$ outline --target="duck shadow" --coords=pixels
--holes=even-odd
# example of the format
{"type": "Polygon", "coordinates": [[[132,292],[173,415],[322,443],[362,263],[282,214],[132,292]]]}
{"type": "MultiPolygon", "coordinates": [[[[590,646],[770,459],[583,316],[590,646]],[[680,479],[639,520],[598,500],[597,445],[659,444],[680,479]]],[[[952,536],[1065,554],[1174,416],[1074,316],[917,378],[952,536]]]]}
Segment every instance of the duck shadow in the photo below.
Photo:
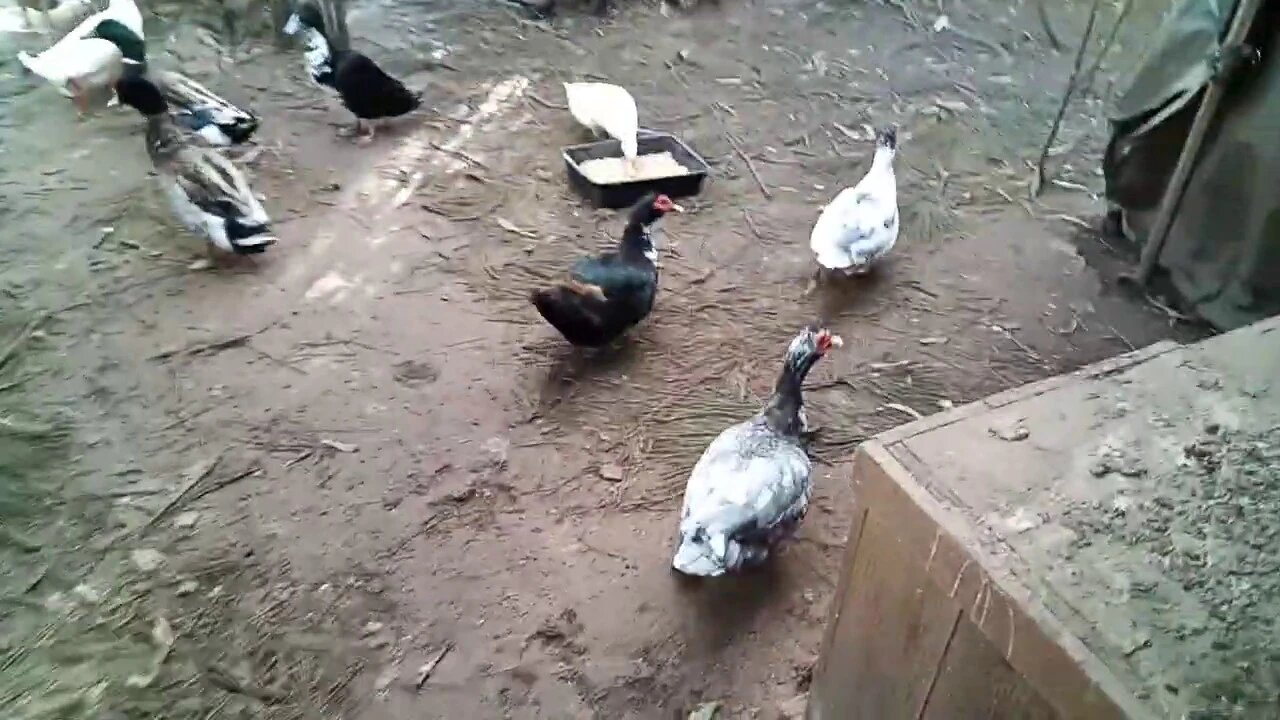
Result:
{"type": "Polygon", "coordinates": [[[882,299],[887,290],[892,287],[892,268],[885,264],[878,264],[872,266],[866,274],[846,277],[834,276],[825,277],[818,281],[815,290],[810,294],[816,298],[818,316],[821,324],[827,324],[843,316],[856,314],[878,299],[882,299]]]}
{"type": "Polygon", "coordinates": [[[600,348],[582,348],[567,344],[562,344],[550,352],[550,362],[541,387],[543,401],[558,404],[568,399],[575,390],[594,379],[619,375],[639,361],[643,352],[634,338],[625,338],[619,342],[600,348]]]}
{"type": "Polygon", "coordinates": [[[735,574],[712,578],[692,577],[671,569],[676,591],[695,616],[691,621],[697,635],[711,648],[722,648],[744,637],[746,630],[755,626],[757,618],[763,614],[775,611],[786,603],[786,598],[795,593],[794,583],[778,557],[771,557],[763,565],[735,574]]]}

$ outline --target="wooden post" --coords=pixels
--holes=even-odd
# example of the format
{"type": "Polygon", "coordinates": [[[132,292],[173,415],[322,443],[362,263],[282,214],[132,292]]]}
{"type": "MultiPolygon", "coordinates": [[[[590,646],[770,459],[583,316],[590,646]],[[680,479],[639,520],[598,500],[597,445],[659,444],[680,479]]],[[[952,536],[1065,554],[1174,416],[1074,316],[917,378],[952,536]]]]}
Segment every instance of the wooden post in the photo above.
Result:
{"type": "MultiPolygon", "coordinates": [[[[1189,132],[1181,154],[1162,198],[1154,224],[1142,249],[1138,268],[1133,275],[1123,277],[1143,286],[1148,282],[1161,253],[1207,132],[1225,92],[1225,80],[1216,77],[1211,79],[1189,132]]],[[[1262,4],[1262,0],[1241,0],[1226,37],[1219,47],[1226,49],[1237,47],[1243,43],[1256,15],[1262,4]]]]}

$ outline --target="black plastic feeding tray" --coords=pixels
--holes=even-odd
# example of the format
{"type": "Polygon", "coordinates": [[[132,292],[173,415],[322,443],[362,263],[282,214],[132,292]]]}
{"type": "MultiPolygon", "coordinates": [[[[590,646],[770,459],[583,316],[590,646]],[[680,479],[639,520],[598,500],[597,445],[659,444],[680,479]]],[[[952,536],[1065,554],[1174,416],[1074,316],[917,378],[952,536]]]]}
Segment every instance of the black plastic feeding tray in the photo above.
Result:
{"type": "Polygon", "coordinates": [[[638,154],[643,155],[668,151],[678,163],[689,169],[690,173],[685,175],[608,184],[597,184],[588,179],[580,169],[580,163],[594,159],[622,156],[620,144],[615,138],[563,148],[563,154],[570,183],[575,190],[597,207],[616,209],[630,207],[649,192],[662,193],[672,198],[686,197],[699,194],[710,169],[705,160],[678,138],[670,134],[643,131],[638,138],[638,154]]]}

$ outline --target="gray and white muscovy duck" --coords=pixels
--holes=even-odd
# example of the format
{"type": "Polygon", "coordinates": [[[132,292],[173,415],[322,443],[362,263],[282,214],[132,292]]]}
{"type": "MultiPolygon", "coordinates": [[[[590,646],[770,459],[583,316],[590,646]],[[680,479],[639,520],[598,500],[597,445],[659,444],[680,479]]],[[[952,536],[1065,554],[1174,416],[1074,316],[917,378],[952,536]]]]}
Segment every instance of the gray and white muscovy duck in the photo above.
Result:
{"type": "Polygon", "coordinates": [[[846,275],[865,274],[874,262],[885,256],[895,246],[899,229],[899,212],[893,163],[897,146],[897,128],[889,127],[876,133],[876,149],[871,168],[855,186],[842,190],[821,212],[811,231],[810,245],[819,265],[818,278],[825,272],[846,275]]]}
{"type": "Polygon", "coordinates": [[[811,367],[831,349],[842,345],[841,339],[827,330],[806,328],[790,342],[773,394],[760,413],[723,431],[707,448],[694,467],[686,485],[679,529],[680,543],[672,562],[673,568],[686,575],[714,577],[762,564],[776,545],[794,533],[807,511],[812,487],[812,464],[802,445],[802,433],[807,429],[801,387],[811,367]]]}
{"type": "Polygon", "coordinates": [[[421,107],[421,95],[409,89],[400,81],[387,74],[369,57],[350,48],[350,42],[341,19],[332,13],[328,23],[320,5],[312,0],[302,0],[282,30],[289,35],[303,34],[306,45],[305,57],[309,74],[315,83],[337,93],[343,104],[356,118],[354,134],[370,141],[374,134],[373,121],[402,116],[421,107]],[[367,136],[362,134],[366,121],[369,121],[367,136]]]}
{"type": "Polygon", "coordinates": [[[550,288],[536,290],[531,295],[531,301],[543,318],[560,332],[570,344],[586,347],[599,347],[609,344],[648,316],[654,305],[658,282],[657,251],[650,228],[667,213],[684,211],[665,194],[650,193],[633,206],[617,250],[579,260],[571,268],[568,280],[550,288]]]}
{"type": "Polygon", "coordinates": [[[241,171],[217,150],[189,144],[171,116],[164,96],[152,81],[142,75],[127,75],[116,82],[116,91],[121,103],[131,106],[147,119],[146,147],[163,189],[177,218],[191,230],[204,236],[214,248],[236,255],[260,254],[277,241],[270,231],[270,220],[241,171]]]}

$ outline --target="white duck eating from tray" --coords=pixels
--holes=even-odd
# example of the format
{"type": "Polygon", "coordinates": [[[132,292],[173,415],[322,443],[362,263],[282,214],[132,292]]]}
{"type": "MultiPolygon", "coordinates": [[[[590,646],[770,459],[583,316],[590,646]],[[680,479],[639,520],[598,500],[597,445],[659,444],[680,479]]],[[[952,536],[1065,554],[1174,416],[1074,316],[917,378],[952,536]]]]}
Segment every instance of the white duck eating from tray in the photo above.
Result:
{"type": "Polygon", "coordinates": [[[633,175],[637,172],[636,160],[638,153],[638,110],[633,96],[624,88],[614,84],[595,82],[565,82],[564,86],[569,110],[574,119],[597,135],[604,134],[619,140],[628,172],[633,175]]]}
{"type": "Polygon", "coordinates": [[[819,265],[818,276],[828,273],[843,275],[857,275],[866,273],[874,262],[888,254],[896,243],[899,230],[899,220],[894,163],[897,145],[896,128],[888,127],[876,133],[876,148],[871,167],[855,186],[842,190],[821,212],[811,232],[810,245],[819,265]]]}
{"type": "Polygon", "coordinates": [[[692,470],[685,491],[679,529],[680,543],[671,565],[686,575],[715,577],[764,563],[773,548],[793,534],[806,513],[812,489],[812,464],[802,445],[801,435],[807,428],[800,387],[811,368],[832,348],[842,346],[842,340],[827,330],[803,329],[790,343],[773,394],[760,413],[723,431],[707,448],[692,470]]]}

